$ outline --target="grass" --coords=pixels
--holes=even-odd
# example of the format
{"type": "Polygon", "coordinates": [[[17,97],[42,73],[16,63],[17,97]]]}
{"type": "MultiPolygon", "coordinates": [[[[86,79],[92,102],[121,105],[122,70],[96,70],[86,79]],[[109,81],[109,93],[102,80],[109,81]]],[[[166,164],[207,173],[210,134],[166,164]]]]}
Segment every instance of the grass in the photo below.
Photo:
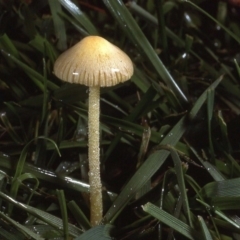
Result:
{"type": "Polygon", "coordinates": [[[239,48],[240,35],[238,7],[226,1],[153,0],[123,1],[119,0],[59,1],[0,1],[0,150],[0,239],[12,240],[17,239],[150,239],[219,239],[223,240],[240,239],[239,204],[240,193],[239,138],[240,88],[239,48]],[[53,74],[53,65],[58,55],[87,35],[100,35],[118,46],[129,55],[134,63],[135,71],[132,80],[112,88],[102,88],[101,93],[101,170],[103,189],[104,218],[102,225],[91,227],[89,220],[89,199],[87,141],[87,87],[63,83],[53,74]]]}

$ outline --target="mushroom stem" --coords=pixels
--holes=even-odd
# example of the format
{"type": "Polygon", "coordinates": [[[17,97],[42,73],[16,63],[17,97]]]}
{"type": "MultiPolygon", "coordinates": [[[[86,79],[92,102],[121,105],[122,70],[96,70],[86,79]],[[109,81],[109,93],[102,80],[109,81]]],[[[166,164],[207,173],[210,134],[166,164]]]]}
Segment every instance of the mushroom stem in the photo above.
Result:
{"type": "Polygon", "coordinates": [[[88,118],[89,134],[88,144],[89,144],[89,173],[90,195],[90,219],[92,226],[98,225],[101,222],[103,209],[102,204],[102,187],[100,173],[100,151],[99,144],[100,140],[99,127],[100,103],[100,86],[94,87],[89,87],[89,114],[88,118]]]}

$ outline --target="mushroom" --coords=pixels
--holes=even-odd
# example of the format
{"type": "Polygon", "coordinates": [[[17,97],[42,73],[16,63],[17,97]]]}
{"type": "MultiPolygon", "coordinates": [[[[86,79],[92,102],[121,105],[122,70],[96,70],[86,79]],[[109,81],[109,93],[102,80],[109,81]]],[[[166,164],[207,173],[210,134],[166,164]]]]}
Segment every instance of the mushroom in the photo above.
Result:
{"type": "Polygon", "coordinates": [[[89,173],[90,195],[90,218],[92,226],[100,224],[102,217],[102,187],[100,175],[100,154],[99,141],[100,143],[99,131],[100,87],[105,87],[112,86],[127,81],[133,74],[133,65],[131,59],[120,49],[103,38],[98,36],[88,36],[59,56],[54,65],[54,72],[56,76],[62,80],[72,83],[81,84],[89,86],[89,101],[88,124],[89,131],[88,134],[88,145],[89,173]]]}

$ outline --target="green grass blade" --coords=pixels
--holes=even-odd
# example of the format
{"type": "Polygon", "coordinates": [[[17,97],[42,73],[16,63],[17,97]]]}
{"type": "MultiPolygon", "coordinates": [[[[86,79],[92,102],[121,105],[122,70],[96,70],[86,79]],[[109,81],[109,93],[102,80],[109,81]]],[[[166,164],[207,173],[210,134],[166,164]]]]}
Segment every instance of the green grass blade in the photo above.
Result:
{"type": "Polygon", "coordinates": [[[18,236],[15,232],[13,233],[9,232],[11,231],[7,231],[3,229],[1,229],[0,234],[1,239],[8,240],[26,240],[24,239],[25,237],[23,236],[18,234],[18,236]]]}
{"type": "Polygon", "coordinates": [[[227,153],[228,153],[232,152],[232,148],[229,140],[229,136],[228,131],[227,124],[224,119],[223,116],[222,111],[218,111],[217,116],[217,120],[220,127],[222,140],[223,144],[222,145],[227,153]]]}
{"type": "Polygon", "coordinates": [[[43,96],[42,111],[41,118],[41,122],[42,124],[46,116],[47,112],[48,96],[47,83],[47,79],[46,81],[47,77],[46,66],[46,62],[44,58],[43,61],[43,65],[44,79],[44,83],[43,96]]]}
{"type": "Polygon", "coordinates": [[[226,159],[226,161],[230,163],[230,165],[233,169],[232,168],[232,173],[236,173],[238,177],[239,175],[240,177],[240,166],[236,160],[232,157],[233,156],[229,154],[224,151],[223,152],[223,153],[226,159]]]}
{"type": "Polygon", "coordinates": [[[238,229],[240,229],[240,225],[233,220],[231,219],[225,214],[221,211],[217,209],[215,209],[214,213],[219,217],[221,218],[230,224],[238,229]]]}
{"type": "MultiPolygon", "coordinates": [[[[52,226],[58,230],[62,230],[63,228],[62,219],[59,218],[53,215],[41,210],[19,202],[10,197],[2,192],[0,192],[0,197],[9,203],[13,204],[16,207],[36,217],[46,223],[52,226]]],[[[71,224],[69,224],[69,233],[70,235],[75,237],[79,236],[82,232],[82,230],[71,224]]]]}
{"type": "MultiPolygon", "coordinates": [[[[153,87],[149,87],[147,91],[141,100],[131,113],[126,117],[126,121],[122,122],[123,124],[122,124],[117,123],[117,127],[122,127],[123,129],[128,126],[123,126],[124,122],[125,123],[128,125],[135,121],[138,117],[140,117],[142,112],[144,112],[144,110],[153,100],[156,94],[156,92],[153,87]]],[[[123,135],[121,134],[123,133],[118,133],[118,134],[112,142],[105,154],[105,162],[109,157],[110,155],[113,150],[117,145],[123,135]]],[[[143,131],[142,126],[136,126],[130,129],[130,130],[134,131],[138,129],[138,134],[142,135],[143,131]],[[140,131],[139,127],[142,129],[140,131]]],[[[106,117],[105,116],[105,121],[109,119],[111,121],[107,121],[111,124],[113,123],[112,118],[106,117]]]]}
{"type": "Polygon", "coordinates": [[[183,235],[189,239],[194,240],[202,240],[202,238],[199,233],[197,231],[178,219],[174,217],[168,213],[161,209],[150,203],[148,203],[143,206],[143,210],[151,215],[160,221],[173,229],[183,235]]]}
{"type": "Polygon", "coordinates": [[[68,231],[68,215],[67,210],[66,201],[65,197],[64,192],[63,190],[58,190],[56,191],[60,207],[62,219],[63,225],[63,236],[65,240],[68,240],[69,236],[68,231]]]}
{"type": "Polygon", "coordinates": [[[23,225],[16,221],[11,218],[0,211],[0,217],[6,221],[8,222],[15,227],[21,232],[28,238],[30,238],[36,240],[44,240],[44,238],[43,238],[37,234],[33,232],[23,225]]]}
{"type": "Polygon", "coordinates": [[[11,112],[13,114],[13,118],[18,120],[19,124],[20,125],[22,130],[21,133],[22,142],[26,142],[27,141],[27,137],[25,131],[24,132],[25,128],[23,122],[18,113],[17,108],[18,107],[17,104],[16,104],[12,102],[6,102],[4,103],[7,108],[7,110],[11,112]]]}
{"type": "MultiPolygon", "coordinates": [[[[143,186],[145,185],[150,178],[160,167],[164,162],[169,154],[169,152],[164,150],[159,150],[161,151],[157,151],[148,157],[148,158],[141,166],[128,183],[124,188],[121,193],[115,201],[112,206],[108,211],[106,215],[106,219],[109,220],[129,201],[130,201],[132,196],[143,186]]],[[[177,142],[183,133],[184,131],[183,123],[183,119],[179,121],[179,123],[173,128],[172,132],[174,133],[174,138],[171,137],[172,135],[166,137],[163,141],[164,142],[168,142],[173,145],[177,142]]]]}
{"type": "Polygon", "coordinates": [[[208,162],[203,160],[198,154],[194,148],[190,146],[190,148],[193,153],[205,168],[215,181],[221,181],[225,179],[225,178],[222,174],[215,166],[208,162]]]}
{"type": "MultiPolygon", "coordinates": [[[[18,67],[22,68],[26,73],[32,80],[37,86],[38,87],[43,91],[44,87],[43,85],[44,81],[44,77],[39,73],[16,58],[2,49],[1,52],[3,55],[7,57],[12,61],[18,65],[18,67]]],[[[60,87],[58,87],[58,86],[49,80],[47,80],[47,85],[50,90],[54,90],[60,87]]]]}
{"type": "Polygon", "coordinates": [[[1,121],[5,129],[7,129],[8,134],[10,135],[14,142],[18,144],[22,144],[23,142],[23,140],[21,136],[16,132],[14,128],[10,122],[6,113],[4,112],[5,113],[1,113],[0,118],[1,121]]]}
{"type": "Polygon", "coordinates": [[[185,183],[183,170],[181,161],[177,153],[177,152],[172,149],[170,149],[171,156],[174,163],[174,166],[176,174],[179,187],[182,199],[183,204],[183,208],[185,213],[188,220],[188,222],[191,227],[193,226],[191,217],[191,213],[190,211],[188,199],[186,191],[186,187],[185,183]]]}
{"type": "Polygon", "coordinates": [[[124,31],[132,41],[139,49],[139,50],[145,54],[154,67],[156,71],[159,75],[173,91],[178,97],[180,102],[184,104],[188,101],[186,97],[179,87],[178,85],[172,77],[170,73],[164,65],[145,36],[140,28],[121,0],[103,0],[103,1],[107,7],[124,31]]]}
{"type": "Polygon", "coordinates": [[[148,147],[149,145],[149,141],[151,137],[151,130],[149,126],[145,126],[147,127],[144,127],[144,131],[143,131],[141,144],[138,156],[138,160],[137,167],[138,167],[142,164],[144,159],[147,152],[148,147]]]}
{"type": "Polygon", "coordinates": [[[158,21],[158,33],[160,37],[159,37],[161,41],[161,44],[163,48],[165,55],[165,57],[168,49],[168,45],[166,33],[165,22],[163,8],[163,0],[155,0],[156,9],[158,21]]]}
{"type": "Polygon", "coordinates": [[[89,221],[83,212],[76,203],[76,202],[72,200],[73,201],[70,201],[67,205],[69,209],[75,218],[76,222],[77,221],[79,225],[80,226],[85,230],[87,230],[91,228],[91,225],[89,221]]]}
{"type": "Polygon", "coordinates": [[[1,36],[0,39],[0,49],[4,49],[15,57],[17,58],[21,57],[19,55],[19,51],[18,51],[13,43],[10,39],[6,34],[5,34],[1,36]]]}
{"type": "Polygon", "coordinates": [[[225,197],[211,197],[210,199],[211,205],[215,206],[219,209],[223,211],[224,210],[236,210],[240,209],[239,203],[240,199],[240,196],[227,196],[225,197]]]}
{"type": "Polygon", "coordinates": [[[49,0],[48,2],[50,7],[51,12],[54,25],[55,32],[58,42],[57,46],[61,51],[66,50],[67,46],[67,39],[66,30],[64,22],[60,16],[59,15],[62,11],[59,1],[53,1],[49,0]]]}
{"type": "Polygon", "coordinates": [[[33,231],[36,232],[45,239],[56,239],[60,238],[63,239],[62,237],[63,235],[61,231],[59,230],[57,230],[53,227],[49,225],[44,224],[38,225],[40,224],[35,224],[33,225],[27,225],[28,228],[33,231]]]}
{"type": "Polygon", "coordinates": [[[58,55],[56,50],[52,44],[45,38],[39,34],[36,34],[33,39],[29,42],[29,45],[35,48],[42,56],[47,57],[48,57],[52,65],[55,61],[56,60],[58,55]]]}
{"type": "Polygon", "coordinates": [[[95,239],[102,240],[111,240],[112,238],[110,234],[111,234],[111,231],[115,228],[111,225],[107,224],[108,225],[100,225],[92,228],[87,231],[80,236],[75,239],[76,240],[97,240],[95,239]]]}
{"type": "Polygon", "coordinates": [[[126,185],[122,190],[121,192],[105,215],[104,218],[107,222],[110,222],[115,219],[120,212],[123,208],[132,198],[137,192],[140,189],[145,185],[152,176],[161,166],[165,161],[168,155],[169,155],[169,151],[162,150],[154,153],[145,161],[137,171],[126,185]]]}
{"type": "Polygon", "coordinates": [[[200,225],[202,231],[200,232],[202,232],[203,240],[213,240],[213,239],[206,224],[204,220],[201,216],[198,216],[198,218],[200,225]]]}
{"type": "Polygon", "coordinates": [[[207,108],[208,124],[208,135],[210,152],[212,160],[213,162],[215,158],[213,143],[212,140],[212,118],[214,107],[214,90],[212,90],[210,89],[207,94],[207,108]]]}
{"type": "Polygon", "coordinates": [[[98,35],[98,32],[94,25],[93,25],[89,19],[86,15],[86,14],[82,12],[80,8],[73,2],[70,0],[59,0],[59,1],[64,8],[78,21],[80,25],[84,27],[90,35],[98,35]]]}
{"type": "MultiPolygon", "coordinates": [[[[6,188],[7,182],[8,181],[6,181],[8,176],[7,175],[5,172],[1,171],[0,172],[0,191],[4,192],[6,188]]],[[[2,208],[2,201],[0,198],[0,208],[2,208]]]]}
{"type": "MultiPolygon", "coordinates": [[[[140,188],[143,187],[152,176],[161,166],[169,155],[169,152],[165,150],[161,150],[153,153],[147,159],[141,166],[122,190],[121,192],[108,211],[105,216],[105,220],[108,222],[113,220],[119,214],[122,209],[131,199],[140,188]]],[[[186,129],[185,122],[187,117],[182,117],[177,124],[173,127],[169,133],[161,142],[162,145],[171,145],[173,146],[177,143],[184,133],[186,129]]],[[[193,119],[207,98],[207,93],[209,89],[213,88],[213,89],[217,87],[221,80],[221,78],[213,83],[199,98],[196,102],[190,113],[193,119]]]]}
{"type": "Polygon", "coordinates": [[[150,13],[135,2],[133,1],[129,1],[126,5],[130,10],[130,11],[135,13],[136,15],[140,16],[146,20],[147,21],[151,23],[154,23],[156,26],[158,23],[157,18],[156,18],[150,13]]]}
{"type": "Polygon", "coordinates": [[[83,36],[84,36],[84,37],[89,35],[89,34],[84,28],[80,26],[77,20],[71,17],[67,14],[64,12],[60,12],[59,14],[62,18],[75,27],[78,32],[83,36]]]}
{"type": "Polygon", "coordinates": [[[228,29],[230,28],[225,27],[223,24],[218,21],[213,17],[205,11],[199,7],[194,3],[188,0],[182,0],[180,1],[185,2],[192,6],[196,9],[202,13],[217,24],[223,29],[224,29],[225,32],[229,34],[229,36],[230,36],[239,43],[240,43],[240,38],[232,32],[228,29]]]}
{"type": "MultiPolygon", "coordinates": [[[[25,163],[23,169],[24,172],[29,172],[36,176],[39,180],[45,181],[50,183],[59,188],[68,188],[73,191],[82,192],[89,192],[89,184],[79,181],[76,179],[68,177],[64,177],[62,178],[57,176],[54,172],[47,170],[25,163]]],[[[11,159],[1,157],[0,166],[5,169],[8,169],[8,171],[12,170],[13,162],[11,159]]],[[[115,194],[111,193],[109,194],[113,195],[115,194]]]]}
{"type": "Polygon", "coordinates": [[[22,183],[26,180],[30,180],[33,181],[33,179],[35,183],[31,190],[31,193],[28,198],[26,202],[28,205],[34,193],[38,187],[39,185],[39,181],[33,174],[29,173],[25,173],[21,175],[17,178],[18,179],[12,181],[11,191],[10,192],[10,196],[16,196],[17,194],[18,189],[21,184],[24,184],[22,183]]]}
{"type": "Polygon", "coordinates": [[[234,197],[240,196],[240,178],[233,178],[235,179],[230,179],[216,182],[212,182],[207,184],[203,187],[201,191],[201,195],[204,197],[210,198],[217,197],[234,197]]]}
{"type": "MultiPolygon", "coordinates": [[[[205,90],[204,94],[203,94],[199,97],[197,102],[195,104],[194,108],[192,108],[192,109],[189,113],[189,118],[192,119],[196,116],[196,114],[199,110],[204,102],[206,101],[207,97],[207,93],[205,90]]],[[[214,90],[219,84],[220,83],[222,82],[223,76],[220,76],[215,82],[211,84],[207,90],[207,91],[211,89],[214,90]]]]}
{"type": "Polygon", "coordinates": [[[235,58],[234,60],[235,66],[238,73],[238,77],[240,77],[240,68],[237,60],[235,58]]]}
{"type": "MultiPolygon", "coordinates": [[[[34,139],[27,143],[23,149],[19,158],[19,160],[17,164],[16,171],[15,173],[12,181],[13,183],[11,186],[10,192],[10,196],[15,199],[18,191],[19,185],[19,183],[18,182],[23,170],[27,155],[28,155],[29,148],[31,145],[35,140],[36,139],[34,139]]],[[[45,139],[53,143],[57,150],[59,154],[60,155],[61,155],[56,144],[53,140],[42,137],[38,137],[41,139],[45,139]]],[[[11,215],[13,207],[12,203],[11,205],[10,203],[8,210],[8,214],[11,215]]]]}
{"type": "MultiPolygon", "coordinates": [[[[18,163],[14,177],[14,179],[18,178],[21,174],[23,170],[24,165],[26,160],[26,156],[27,156],[30,145],[37,139],[33,139],[27,144],[26,144],[21,153],[18,163]]],[[[38,139],[43,139],[47,140],[53,144],[58,152],[59,156],[61,156],[61,155],[57,146],[55,142],[51,139],[43,137],[38,137],[38,139]]]]}

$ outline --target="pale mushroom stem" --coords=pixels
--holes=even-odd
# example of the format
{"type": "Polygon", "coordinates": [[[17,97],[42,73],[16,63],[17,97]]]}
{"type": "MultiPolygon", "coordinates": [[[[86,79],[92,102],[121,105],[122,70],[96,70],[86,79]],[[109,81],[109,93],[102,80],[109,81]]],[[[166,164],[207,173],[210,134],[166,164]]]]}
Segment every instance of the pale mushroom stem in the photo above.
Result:
{"type": "Polygon", "coordinates": [[[98,225],[101,221],[103,212],[102,201],[102,187],[100,173],[100,150],[99,146],[100,138],[99,130],[100,100],[100,86],[94,87],[89,87],[89,114],[88,118],[89,136],[88,142],[89,146],[88,150],[89,162],[89,173],[90,195],[90,219],[92,226],[98,225]]]}

